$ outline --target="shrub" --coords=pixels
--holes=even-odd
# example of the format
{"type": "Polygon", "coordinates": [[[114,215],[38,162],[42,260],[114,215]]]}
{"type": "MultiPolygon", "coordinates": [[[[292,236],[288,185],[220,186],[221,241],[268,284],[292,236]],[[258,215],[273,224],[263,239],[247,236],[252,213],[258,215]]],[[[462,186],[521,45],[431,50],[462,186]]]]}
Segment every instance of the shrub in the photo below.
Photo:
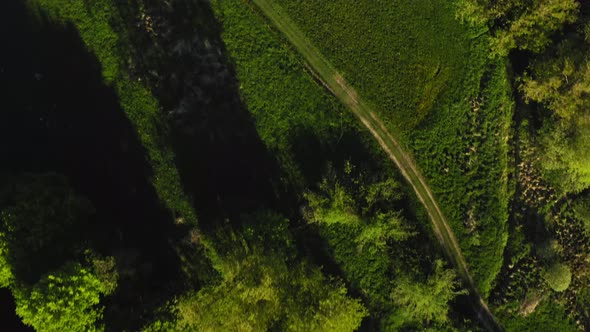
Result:
{"type": "Polygon", "coordinates": [[[559,263],[555,263],[544,272],[543,275],[544,278],[549,285],[554,291],[559,292],[565,291],[569,286],[571,282],[572,274],[571,270],[567,265],[559,263]]]}

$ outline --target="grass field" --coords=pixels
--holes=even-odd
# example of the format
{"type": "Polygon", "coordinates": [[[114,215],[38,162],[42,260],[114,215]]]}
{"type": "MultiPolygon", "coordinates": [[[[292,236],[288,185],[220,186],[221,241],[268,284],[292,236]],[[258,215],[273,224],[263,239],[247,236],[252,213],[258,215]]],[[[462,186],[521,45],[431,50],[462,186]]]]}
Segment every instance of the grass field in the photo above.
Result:
{"type": "Polygon", "coordinates": [[[506,240],[506,230],[508,195],[507,179],[509,126],[512,111],[507,73],[503,62],[490,63],[486,54],[486,35],[480,31],[468,30],[454,20],[454,8],[448,4],[436,1],[403,1],[376,6],[370,1],[346,1],[333,2],[282,0],[277,1],[329,61],[381,117],[390,131],[403,140],[402,144],[409,146],[439,201],[459,240],[479,289],[486,297],[502,264],[502,255],[506,240]]]}
{"type": "MultiPolygon", "coordinates": [[[[485,54],[486,41],[470,39],[476,32],[466,30],[453,20],[452,6],[424,0],[410,1],[373,6],[368,1],[306,2],[283,0],[279,2],[342,74],[378,112],[388,127],[405,138],[404,143],[413,148],[418,161],[458,236],[482,293],[487,294],[501,263],[505,234],[507,196],[505,171],[507,146],[505,138],[510,111],[503,63],[489,64],[485,54]],[[475,116],[470,102],[478,97],[483,100],[480,114],[475,116]],[[479,150],[474,157],[465,157],[472,147],[479,150]],[[465,219],[473,219],[476,225],[464,226],[465,219]]],[[[358,159],[368,150],[372,159],[383,160],[378,147],[336,100],[321,91],[311,77],[301,70],[301,62],[280,43],[280,37],[269,33],[262,19],[256,18],[247,6],[220,1],[214,3],[218,16],[224,23],[224,40],[234,60],[246,104],[253,115],[262,139],[277,157],[289,178],[285,183],[294,183],[301,188],[318,180],[328,152],[345,159],[351,147],[359,151],[358,159]],[[318,160],[313,163],[301,161],[318,160]]],[[[79,0],[64,5],[64,0],[30,0],[31,6],[38,6],[55,21],[76,26],[85,43],[101,62],[105,81],[117,91],[122,107],[137,129],[138,135],[146,148],[154,171],[153,182],[161,199],[174,211],[188,219],[197,219],[181,187],[172,152],[165,142],[165,125],[160,116],[158,103],[147,88],[126,73],[125,31],[121,29],[113,4],[108,0],[89,3],[79,0]]]]}
{"type": "Polygon", "coordinates": [[[79,32],[80,36],[90,51],[95,54],[102,67],[102,72],[105,82],[116,91],[122,108],[136,129],[138,136],[146,149],[153,172],[152,181],[160,199],[178,218],[182,217],[189,222],[196,222],[196,216],[193,208],[188,198],[183,191],[178,172],[175,165],[173,152],[166,141],[166,125],[161,113],[158,102],[147,88],[137,79],[132,79],[125,68],[129,64],[130,58],[125,46],[126,33],[123,23],[114,4],[111,0],[100,0],[89,2],[82,0],[29,0],[28,4],[37,15],[47,16],[53,22],[64,25],[73,25],[79,32]]]}
{"type": "Polygon", "coordinates": [[[284,182],[295,186],[298,192],[319,182],[327,162],[336,162],[341,165],[344,160],[351,159],[354,164],[361,165],[370,164],[374,167],[380,167],[392,174],[394,168],[387,162],[379,147],[338,100],[326,93],[313,77],[304,71],[302,63],[268,28],[263,18],[256,15],[244,2],[218,1],[212,3],[216,14],[223,26],[222,36],[236,71],[244,101],[255,121],[257,130],[263,142],[278,160],[286,178],[284,182]]]}

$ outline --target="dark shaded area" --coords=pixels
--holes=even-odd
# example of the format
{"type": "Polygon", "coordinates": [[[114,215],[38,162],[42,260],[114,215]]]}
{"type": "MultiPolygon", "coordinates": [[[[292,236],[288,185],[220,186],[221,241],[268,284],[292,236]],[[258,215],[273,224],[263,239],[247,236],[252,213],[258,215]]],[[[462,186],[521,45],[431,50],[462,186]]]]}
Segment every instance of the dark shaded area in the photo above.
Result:
{"type": "MultiPolygon", "coordinates": [[[[12,173],[30,172],[35,173],[55,172],[67,176],[76,192],[90,200],[96,211],[85,239],[103,254],[115,256],[121,277],[118,290],[107,302],[105,317],[108,330],[137,330],[142,324],[147,315],[169,298],[174,289],[181,286],[178,259],[167,240],[172,234],[173,221],[170,214],[160,203],[149,181],[151,170],[146,160],[146,153],[138,139],[134,129],[121,109],[114,90],[104,84],[98,60],[86,50],[75,28],[51,24],[46,18],[34,19],[28,15],[22,1],[4,1],[0,13],[0,43],[4,46],[0,56],[0,89],[3,103],[0,112],[0,146],[1,158],[0,171],[12,173]]],[[[0,315],[1,320],[12,319],[10,314],[0,315]]],[[[3,308],[12,313],[14,308],[3,308]]]]}
{"type": "Polygon", "coordinates": [[[130,71],[147,82],[160,102],[169,120],[172,144],[184,188],[192,197],[199,216],[199,227],[206,231],[226,218],[233,221],[238,220],[240,215],[264,208],[270,208],[286,212],[293,201],[291,196],[285,188],[279,188],[278,181],[280,172],[276,162],[259,137],[251,117],[240,98],[238,81],[221,39],[221,25],[216,20],[208,1],[173,0],[168,2],[132,0],[120,3],[119,8],[129,34],[133,64],[130,71]]]}
{"type": "MultiPolygon", "coordinates": [[[[97,212],[92,219],[87,239],[104,254],[116,256],[120,278],[118,293],[106,300],[105,320],[109,331],[136,330],[152,319],[154,310],[187,287],[182,279],[177,254],[171,249],[169,242],[177,243],[183,233],[173,228],[173,218],[158,200],[149,181],[151,172],[144,149],[119,104],[115,92],[103,84],[98,62],[86,49],[72,26],[60,27],[47,23],[33,24],[18,1],[9,1],[0,12],[1,41],[8,51],[0,54],[0,90],[5,94],[0,112],[0,151],[2,155],[1,171],[16,173],[27,172],[43,173],[54,172],[67,175],[77,193],[91,200],[97,212]]],[[[159,100],[169,120],[171,139],[184,188],[193,198],[201,226],[206,231],[221,225],[224,219],[236,221],[244,214],[267,208],[279,211],[291,219],[301,255],[310,257],[329,274],[343,275],[326,250],[326,243],[315,230],[301,223],[297,193],[283,185],[278,164],[258,136],[252,119],[240,98],[239,85],[220,36],[221,29],[207,1],[176,0],[164,1],[123,0],[117,2],[129,35],[123,46],[130,49],[132,60],[128,68],[132,75],[145,81],[159,100]]],[[[312,134],[304,130],[293,135],[294,152],[308,183],[318,183],[328,160],[339,166],[348,159],[371,174],[382,173],[356,132],[346,132],[335,147],[326,146],[312,134]]],[[[15,319],[12,306],[0,318],[15,319]]],[[[199,285],[199,279],[190,283],[199,285]]]]}
{"type": "Polygon", "coordinates": [[[11,293],[9,289],[4,288],[0,288],[0,325],[2,328],[2,330],[14,332],[34,332],[34,329],[28,326],[24,325],[14,311],[15,309],[15,305],[14,300],[11,293]]]}

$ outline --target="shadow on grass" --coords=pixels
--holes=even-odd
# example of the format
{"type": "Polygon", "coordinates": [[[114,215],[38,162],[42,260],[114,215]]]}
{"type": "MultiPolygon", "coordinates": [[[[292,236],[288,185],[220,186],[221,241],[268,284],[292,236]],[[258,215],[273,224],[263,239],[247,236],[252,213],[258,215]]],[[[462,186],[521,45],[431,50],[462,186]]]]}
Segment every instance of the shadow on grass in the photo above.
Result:
{"type": "Polygon", "coordinates": [[[1,158],[0,171],[8,173],[39,173],[56,172],[68,177],[75,191],[91,201],[96,211],[87,230],[80,241],[88,243],[103,254],[115,256],[121,278],[117,292],[108,300],[105,318],[108,330],[136,330],[143,324],[144,314],[151,312],[169,298],[180,278],[179,260],[167,241],[173,230],[173,218],[159,201],[149,180],[152,173],[146,158],[146,152],[139,140],[133,127],[120,107],[115,91],[103,83],[100,65],[95,57],[88,52],[74,27],[53,25],[47,18],[31,18],[21,1],[7,1],[1,5],[0,14],[0,42],[4,47],[0,55],[0,90],[3,96],[0,111],[0,144],[1,158]]]}
{"type": "Polygon", "coordinates": [[[135,7],[120,3],[119,10],[127,25],[124,30],[128,31],[132,57],[135,61],[129,70],[147,82],[158,99],[168,119],[171,140],[184,189],[192,198],[199,217],[199,227],[204,231],[210,230],[225,219],[235,221],[240,219],[240,215],[267,208],[283,211],[288,208],[277,200],[290,195],[287,190],[278,186],[280,174],[278,165],[258,135],[253,120],[240,97],[239,84],[221,38],[221,25],[216,19],[208,1],[194,1],[176,0],[165,2],[147,1],[136,1],[135,7]]]}

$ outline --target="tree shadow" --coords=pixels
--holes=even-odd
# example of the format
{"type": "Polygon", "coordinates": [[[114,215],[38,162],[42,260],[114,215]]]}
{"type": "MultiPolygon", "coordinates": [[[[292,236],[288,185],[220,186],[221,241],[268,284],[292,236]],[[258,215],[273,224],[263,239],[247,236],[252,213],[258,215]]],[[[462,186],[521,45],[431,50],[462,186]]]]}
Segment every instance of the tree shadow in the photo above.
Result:
{"type": "Polygon", "coordinates": [[[168,299],[180,277],[179,259],[167,240],[174,231],[173,219],[170,213],[160,202],[149,180],[152,174],[145,150],[138,138],[134,128],[120,107],[116,93],[103,82],[100,64],[84,45],[76,29],[70,25],[63,26],[54,24],[46,17],[31,17],[22,1],[8,1],[1,4],[0,17],[0,42],[5,48],[0,54],[0,90],[4,94],[0,111],[0,144],[1,158],[0,171],[10,173],[40,173],[55,172],[68,177],[74,190],[91,201],[96,211],[85,234],[73,234],[103,254],[115,256],[121,277],[117,292],[107,300],[106,318],[108,330],[135,330],[143,324],[144,314],[149,313],[168,299]]]}
{"type": "Polygon", "coordinates": [[[199,218],[199,228],[206,232],[219,225],[222,220],[238,221],[241,215],[268,208],[284,212],[290,208],[281,197],[292,203],[288,190],[279,187],[280,172],[277,161],[269,152],[257,133],[254,122],[240,97],[239,86],[233,66],[228,58],[221,36],[221,24],[217,21],[208,1],[171,0],[167,2],[144,0],[136,0],[134,5],[120,4],[119,9],[129,33],[133,62],[130,71],[147,82],[158,99],[167,117],[170,128],[170,139],[175,153],[177,165],[185,191],[191,195],[199,218]]]}
{"type": "Polygon", "coordinates": [[[24,325],[19,317],[14,313],[15,307],[14,299],[9,289],[4,288],[0,288],[0,325],[3,329],[7,331],[20,332],[33,332],[35,331],[32,327],[24,325]]]}

